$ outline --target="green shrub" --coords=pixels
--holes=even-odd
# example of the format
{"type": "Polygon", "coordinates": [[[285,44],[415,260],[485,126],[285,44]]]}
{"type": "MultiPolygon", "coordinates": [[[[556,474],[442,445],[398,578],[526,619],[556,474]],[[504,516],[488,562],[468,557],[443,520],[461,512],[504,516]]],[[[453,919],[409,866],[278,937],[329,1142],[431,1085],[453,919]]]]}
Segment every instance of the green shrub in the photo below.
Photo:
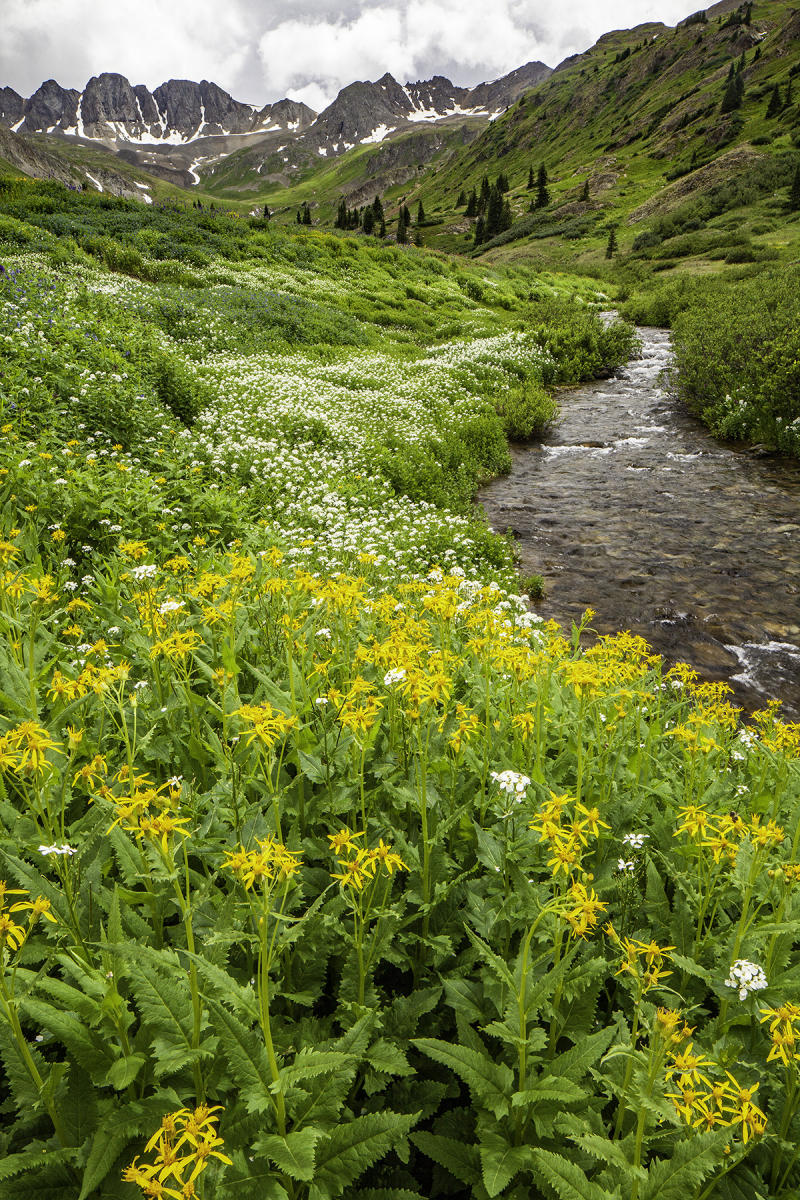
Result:
{"type": "Polygon", "coordinates": [[[495,408],[501,419],[506,436],[514,441],[540,437],[558,414],[558,404],[536,380],[528,380],[520,388],[511,388],[499,396],[495,401],[495,408]]]}

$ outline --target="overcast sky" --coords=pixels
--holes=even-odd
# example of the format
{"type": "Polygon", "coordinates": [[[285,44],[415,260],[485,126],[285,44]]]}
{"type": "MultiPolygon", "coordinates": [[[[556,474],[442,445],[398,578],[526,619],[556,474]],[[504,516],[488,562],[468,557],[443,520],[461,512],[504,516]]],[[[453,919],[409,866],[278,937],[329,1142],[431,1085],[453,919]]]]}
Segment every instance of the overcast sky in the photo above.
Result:
{"type": "Polygon", "coordinates": [[[654,19],[671,25],[703,5],[694,0],[395,0],[291,0],[88,0],[0,0],[0,82],[28,97],[45,78],[54,78],[65,87],[82,88],[91,76],[107,69],[153,88],[168,78],[211,79],[239,99],[261,105],[288,95],[321,110],[345,84],[358,79],[378,79],[387,69],[401,82],[444,74],[463,86],[495,78],[533,59],[553,66],[572,53],[587,49],[603,33],[654,19]]]}

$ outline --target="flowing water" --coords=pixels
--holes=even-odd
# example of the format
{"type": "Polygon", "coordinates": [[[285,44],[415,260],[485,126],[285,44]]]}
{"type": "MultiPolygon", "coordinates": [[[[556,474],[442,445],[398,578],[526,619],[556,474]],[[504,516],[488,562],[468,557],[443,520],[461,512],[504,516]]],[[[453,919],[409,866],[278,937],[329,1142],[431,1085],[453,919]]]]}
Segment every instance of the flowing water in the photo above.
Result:
{"type": "Polygon", "coordinates": [[[547,596],[533,607],[568,628],[588,606],[596,610],[593,626],[600,633],[626,629],[639,634],[670,661],[688,661],[706,678],[728,680],[745,708],[753,711],[771,697],[783,700],[785,717],[800,718],[800,464],[779,456],[762,457],[719,443],[669,395],[663,373],[672,359],[668,332],[641,328],[642,350],[618,377],[561,393],[561,418],[544,443],[512,447],[513,471],[484,488],[479,496],[494,529],[512,529],[518,541],[522,571],[544,575],[547,596]]]}

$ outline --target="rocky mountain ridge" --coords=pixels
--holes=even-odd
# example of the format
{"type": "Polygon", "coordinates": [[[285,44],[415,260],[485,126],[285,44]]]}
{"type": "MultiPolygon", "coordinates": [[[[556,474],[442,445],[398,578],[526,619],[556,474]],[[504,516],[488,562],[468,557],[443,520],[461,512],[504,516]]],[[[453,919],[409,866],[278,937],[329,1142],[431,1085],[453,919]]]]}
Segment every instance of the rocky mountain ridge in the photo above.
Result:
{"type": "Polygon", "coordinates": [[[133,85],[122,75],[107,71],[90,79],[82,91],[64,88],[52,79],[46,81],[27,100],[10,87],[0,88],[0,125],[14,134],[38,134],[102,145],[136,166],[188,187],[200,183],[203,174],[212,173],[234,152],[247,150],[247,166],[256,184],[265,173],[286,178],[323,158],[340,156],[355,145],[377,143],[396,132],[465,116],[485,123],[501,114],[525,91],[551,74],[544,63],[528,63],[498,80],[462,88],[443,76],[401,85],[388,73],[375,82],[355,82],[342,89],[332,103],[319,115],[302,103],[286,99],[259,108],[236,100],[215,83],[171,79],[151,91],[143,85],[133,85]]]}
{"type": "Polygon", "coordinates": [[[22,133],[55,133],[109,143],[130,143],[142,145],[182,145],[202,137],[226,135],[261,134],[278,130],[299,130],[310,124],[316,115],[308,106],[286,99],[261,108],[237,101],[214,82],[170,79],[152,91],[140,84],[133,87],[125,76],[110,71],[91,78],[82,91],[62,88],[54,79],[46,80],[29,99],[24,99],[9,87],[0,89],[0,124],[22,133]]]}

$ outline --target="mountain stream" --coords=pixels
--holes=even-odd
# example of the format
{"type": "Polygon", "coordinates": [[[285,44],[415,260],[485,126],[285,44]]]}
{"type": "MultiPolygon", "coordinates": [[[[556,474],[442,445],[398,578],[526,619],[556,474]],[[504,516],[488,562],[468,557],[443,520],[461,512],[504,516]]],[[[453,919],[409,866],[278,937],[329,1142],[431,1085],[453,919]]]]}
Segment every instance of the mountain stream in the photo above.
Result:
{"type": "Polygon", "coordinates": [[[591,626],[601,634],[627,629],[642,636],[670,662],[687,661],[705,678],[727,680],[747,711],[763,706],[770,697],[782,699],[785,719],[800,719],[800,464],[779,456],[764,457],[718,442],[670,396],[663,374],[671,363],[671,343],[666,330],[640,328],[641,351],[617,377],[562,392],[560,418],[543,443],[512,446],[512,473],[489,484],[478,495],[494,529],[516,534],[523,572],[544,575],[546,596],[533,606],[543,617],[555,619],[568,630],[588,606],[597,612],[591,626]]]}

